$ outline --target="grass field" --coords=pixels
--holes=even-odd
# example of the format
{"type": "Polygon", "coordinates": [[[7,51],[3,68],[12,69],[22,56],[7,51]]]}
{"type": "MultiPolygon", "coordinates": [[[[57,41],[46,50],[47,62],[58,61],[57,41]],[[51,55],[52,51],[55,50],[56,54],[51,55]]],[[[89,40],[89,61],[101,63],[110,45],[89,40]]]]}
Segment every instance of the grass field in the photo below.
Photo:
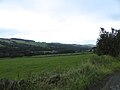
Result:
{"type": "Polygon", "coordinates": [[[33,57],[29,57],[9,58],[0,58],[0,77],[3,83],[0,83],[0,84],[2,88],[6,88],[4,84],[5,84],[6,81],[5,80],[9,81],[10,84],[11,82],[11,80],[18,83],[12,83],[11,87],[8,85],[6,86],[10,88],[13,86],[17,88],[17,87],[21,88],[25,88],[29,90],[34,90],[32,89],[39,90],[83,90],[87,89],[90,85],[95,83],[105,77],[106,75],[114,73],[114,71],[119,70],[120,66],[120,59],[118,58],[113,58],[109,56],[98,56],[94,54],[84,54],[82,55],[70,55],[56,56],[48,57],[50,56],[44,57],[39,56],[33,57]],[[21,86],[20,81],[21,83],[24,79],[24,85],[22,84],[21,86]],[[8,78],[6,79],[2,80],[4,79],[2,78],[8,78]]]}
{"type": "Polygon", "coordinates": [[[30,57],[10,58],[1,58],[0,61],[0,77],[6,77],[4,78],[14,79],[18,78],[19,75],[19,78],[25,78],[26,75],[30,73],[40,73],[41,71],[45,71],[47,72],[60,70],[62,71],[66,71],[71,69],[78,68],[80,64],[86,63],[90,55],[73,55],[69,56],[42,56],[30,57]]]}

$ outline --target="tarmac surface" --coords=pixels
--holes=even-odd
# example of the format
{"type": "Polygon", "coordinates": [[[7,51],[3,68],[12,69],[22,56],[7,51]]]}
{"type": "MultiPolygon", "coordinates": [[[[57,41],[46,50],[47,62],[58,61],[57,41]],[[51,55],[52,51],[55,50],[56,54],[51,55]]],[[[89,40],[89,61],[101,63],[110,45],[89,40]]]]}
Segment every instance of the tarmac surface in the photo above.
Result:
{"type": "Polygon", "coordinates": [[[103,90],[120,90],[120,73],[116,73],[118,74],[113,75],[102,89],[103,90]]]}
{"type": "Polygon", "coordinates": [[[120,72],[115,72],[115,73],[111,75],[107,75],[104,79],[95,84],[96,85],[91,86],[87,89],[85,90],[120,90],[120,72]]]}

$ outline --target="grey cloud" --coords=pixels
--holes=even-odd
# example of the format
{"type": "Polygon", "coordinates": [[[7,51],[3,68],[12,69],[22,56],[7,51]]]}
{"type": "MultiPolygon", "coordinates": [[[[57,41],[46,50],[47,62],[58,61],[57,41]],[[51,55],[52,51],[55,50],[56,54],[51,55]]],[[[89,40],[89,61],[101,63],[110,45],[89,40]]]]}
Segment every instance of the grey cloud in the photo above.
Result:
{"type": "Polygon", "coordinates": [[[0,28],[0,36],[6,36],[10,35],[10,36],[20,33],[15,30],[7,29],[0,28]]]}
{"type": "Polygon", "coordinates": [[[111,19],[116,21],[120,21],[120,14],[114,14],[110,16],[111,19]]]}

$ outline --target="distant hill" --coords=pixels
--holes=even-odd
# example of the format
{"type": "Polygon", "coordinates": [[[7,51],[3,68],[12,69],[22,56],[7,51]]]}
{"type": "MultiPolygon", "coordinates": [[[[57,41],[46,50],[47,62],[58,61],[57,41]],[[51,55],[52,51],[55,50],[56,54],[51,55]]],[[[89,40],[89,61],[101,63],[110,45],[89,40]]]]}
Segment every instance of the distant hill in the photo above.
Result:
{"type": "Polygon", "coordinates": [[[9,38],[11,39],[5,38],[0,38],[0,57],[7,57],[11,56],[9,57],[20,56],[30,56],[34,55],[49,54],[64,53],[72,53],[84,51],[90,50],[94,45],[85,45],[69,44],[54,43],[38,42],[33,41],[35,40],[30,40],[15,38],[9,38]]]}
{"type": "Polygon", "coordinates": [[[23,44],[29,45],[38,46],[45,47],[46,45],[46,43],[41,42],[43,43],[40,42],[36,42],[32,40],[28,40],[15,38],[8,39],[4,38],[0,38],[0,44],[2,44],[2,42],[11,43],[15,44],[13,43],[23,44]]]}
{"type": "Polygon", "coordinates": [[[84,46],[92,47],[96,47],[96,45],[90,44],[85,44],[84,46]]]}

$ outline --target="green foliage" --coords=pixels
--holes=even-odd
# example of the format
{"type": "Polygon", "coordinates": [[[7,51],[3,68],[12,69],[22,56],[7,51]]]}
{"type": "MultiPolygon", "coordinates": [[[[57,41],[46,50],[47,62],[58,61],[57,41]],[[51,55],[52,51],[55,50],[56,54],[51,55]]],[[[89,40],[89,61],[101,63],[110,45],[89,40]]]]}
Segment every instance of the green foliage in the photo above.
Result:
{"type": "Polygon", "coordinates": [[[71,53],[76,53],[88,50],[92,48],[92,46],[81,45],[69,44],[52,43],[38,42],[36,42],[32,40],[19,39],[15,38],[8,39],[2,38],[0,38],[0,57],[18,57],[27,56],[40,55],[55,54],[71,53]],[[3,46],[5,47],[2,47],[3,46]]]}
{"type": "Polygon", "coordinates": [[[4,47],[4,45],[0,44],[0,47],[4,47]]]}
{"type": "Polygon", "coordinates": [[[120,66],[120,60],[119,58],[115,58],[108,56],[99,56],[92,54],[83,54],[81,55],[62,56],[48,57],[32,57],[12,58],[4,58],[0,59],[0,77],[3,79],[0,79],[0,89],[3,90],[7,90],[9,87],[9,90],[90,90],[88,89],[90,85],[94,85],[95,83],[103,78],[107,75],[112,73],[116,70],[119,70],[120,66]],[[9,79],[4,79],[7,78],[9,79]]]}
{"type": "Polygon", "coordinates": [[[103,28],[101,28],[100,36],[98,40],[97,41],[97,54],[100,55],[110,55],[115,57],[119,55],[120,53],[120,30],[116,30],[112,28],[111,27],[111,32],[104,31],[106,30],[103,28]]]}

